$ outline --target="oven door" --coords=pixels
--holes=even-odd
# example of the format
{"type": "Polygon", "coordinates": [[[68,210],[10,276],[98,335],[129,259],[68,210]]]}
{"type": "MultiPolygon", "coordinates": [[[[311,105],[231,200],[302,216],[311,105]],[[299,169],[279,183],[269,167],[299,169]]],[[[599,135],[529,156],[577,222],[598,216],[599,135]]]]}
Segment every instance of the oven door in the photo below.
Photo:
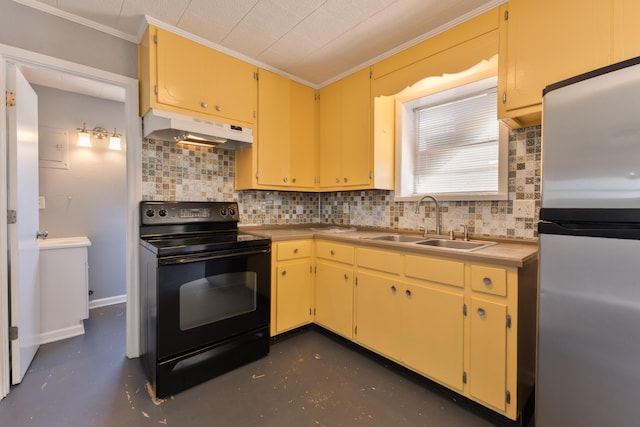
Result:
{"type": "Polygon", "coordinates": [[[157,334],[158,361],[163,360],[269,325],[270,319],[270,267],[271,261],[270,246],[265,248],[255,248],[176,257],[160,258],[158,267],[157,334]]]}

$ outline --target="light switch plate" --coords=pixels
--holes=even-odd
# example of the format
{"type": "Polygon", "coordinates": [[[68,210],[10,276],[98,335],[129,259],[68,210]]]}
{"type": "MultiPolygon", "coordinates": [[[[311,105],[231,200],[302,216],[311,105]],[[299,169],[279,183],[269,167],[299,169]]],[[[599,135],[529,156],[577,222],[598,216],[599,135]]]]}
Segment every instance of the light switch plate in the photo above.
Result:
{"type": "Polygon", "coordinates": [[[45,196],[39,196],[38,200],[39,204],[39,209],[45,209],[46,204],[45,200],[45,196]]]}
{"type": "Polygon", "coordinates": [[[515,218],[535,218],[535,200],[513,200],[513,214],[515,218]]]}

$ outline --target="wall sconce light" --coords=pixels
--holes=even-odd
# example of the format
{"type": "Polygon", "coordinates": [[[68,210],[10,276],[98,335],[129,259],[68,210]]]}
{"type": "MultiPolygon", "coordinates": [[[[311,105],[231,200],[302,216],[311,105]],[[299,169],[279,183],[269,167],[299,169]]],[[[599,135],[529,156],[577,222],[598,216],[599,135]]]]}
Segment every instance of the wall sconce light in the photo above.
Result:
{"type": "Polygon", "coordinates": [[[86,127],[86,123],[83,123],[83,128],[77,128],[78,132],[78,136],[77,145],[83,147],[91,147],[91,139],[90,141],[92,135],[96,137],[101,140],[108,136],[109,136],[109,144],[108,148],[114,150],[121,150],[120,134],[116,133],[118,131],[114,128],[113,134],[110,134],[105,128],[101,127],[96,127],[89,131],[86,127]]]}

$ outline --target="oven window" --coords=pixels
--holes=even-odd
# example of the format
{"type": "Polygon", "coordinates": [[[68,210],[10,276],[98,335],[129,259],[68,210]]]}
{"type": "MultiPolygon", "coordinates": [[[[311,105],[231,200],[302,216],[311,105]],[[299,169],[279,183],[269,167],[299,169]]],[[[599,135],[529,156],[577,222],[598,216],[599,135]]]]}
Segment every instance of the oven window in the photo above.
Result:
{"type": "Polygon", "coordinates": [[[180,310],[180,329],[184,331],[204,325],[250,312],[256,311],[257,289],[257,272],[247,271],[214,275],[192,281],[181,285],[179,298],[180,310]]]}

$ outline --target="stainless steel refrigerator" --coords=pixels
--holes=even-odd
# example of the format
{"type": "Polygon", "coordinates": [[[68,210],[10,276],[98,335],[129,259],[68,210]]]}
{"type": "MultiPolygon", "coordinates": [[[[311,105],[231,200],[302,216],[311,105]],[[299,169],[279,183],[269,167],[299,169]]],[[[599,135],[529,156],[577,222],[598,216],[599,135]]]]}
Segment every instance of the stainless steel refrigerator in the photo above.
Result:
{"type": "Polygon", "coordinates": [[[540,254],[535,426],[542,427],[626,427],[640,425],[640,57],[548,86],[543,93],[542,152],[542,195],[539,230],[540,254]]]}

